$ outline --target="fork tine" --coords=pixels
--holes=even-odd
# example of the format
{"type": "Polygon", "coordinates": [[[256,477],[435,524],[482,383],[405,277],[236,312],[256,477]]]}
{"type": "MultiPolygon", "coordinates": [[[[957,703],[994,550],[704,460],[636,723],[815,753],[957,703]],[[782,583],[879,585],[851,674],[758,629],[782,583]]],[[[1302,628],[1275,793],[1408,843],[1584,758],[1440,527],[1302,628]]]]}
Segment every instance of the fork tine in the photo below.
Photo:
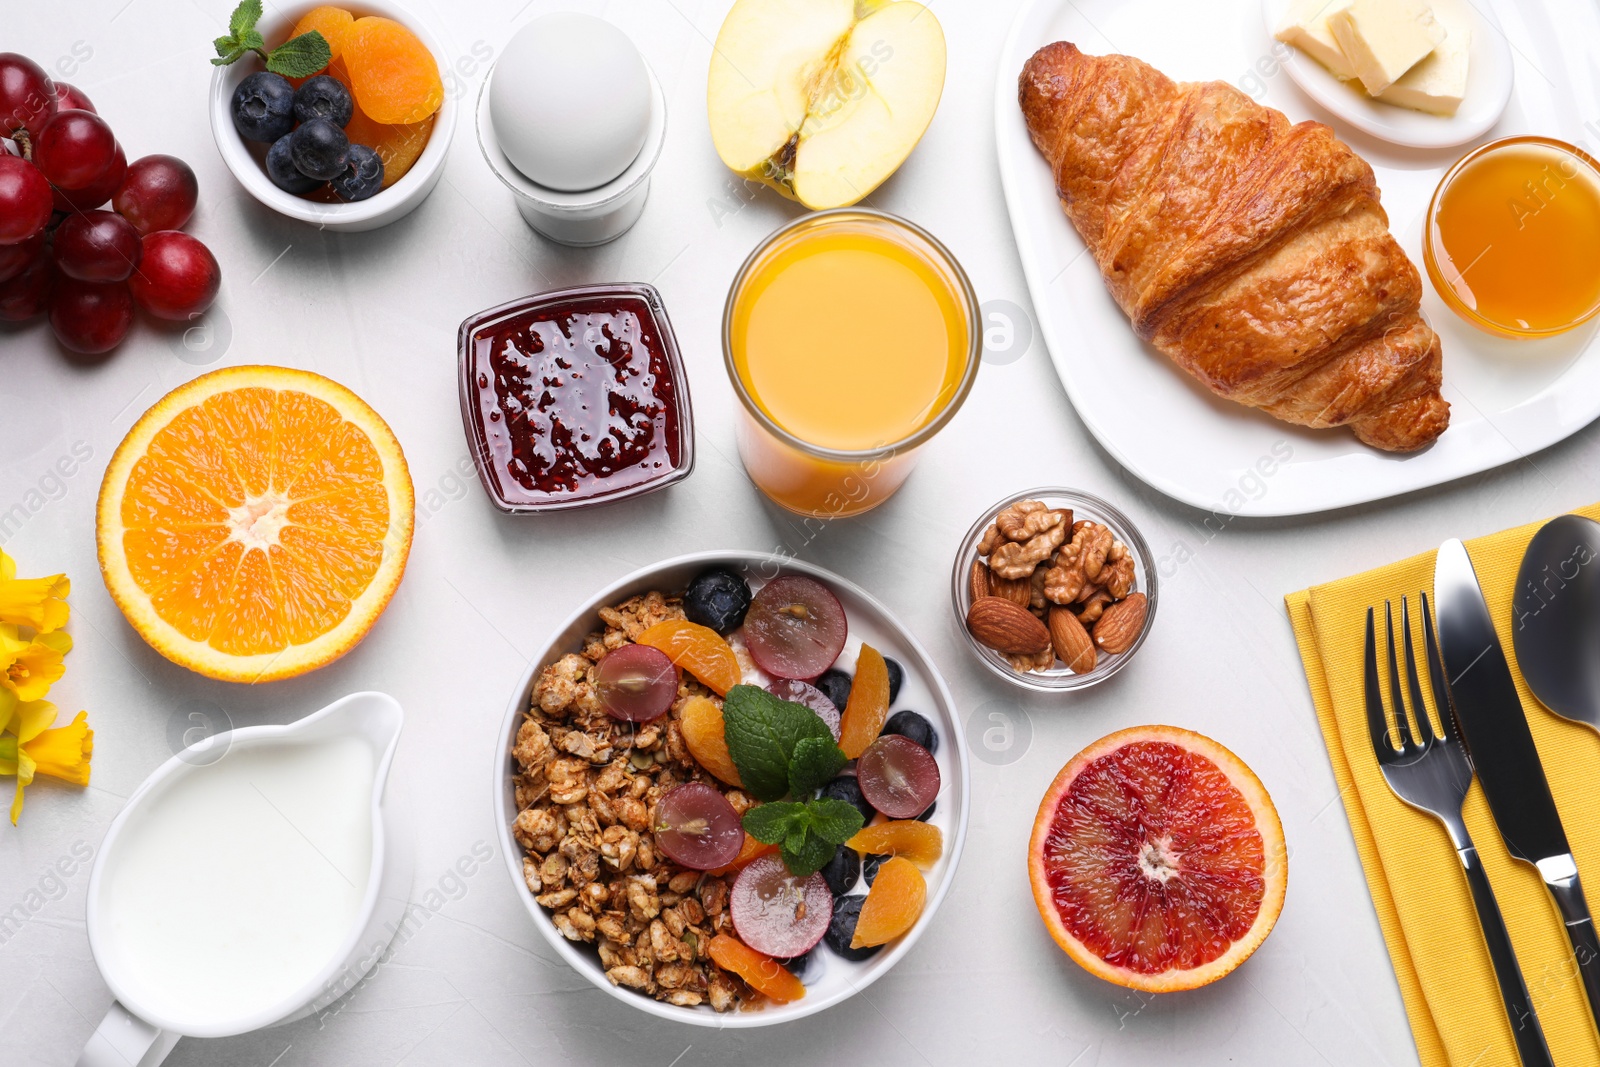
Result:
{"type": "Polygon", "coordinates": [[[1402,621],[1404,654],[1413,729],[1420,744],[1425,747],[1435,739],[1428,711],[1420,685],[1413,648],[1413,638],[1409,612],[1408,598],[1402,597],[1402,621]]]}
{"type": "Polygon", "coordinates": [[[1440,723],[1446,738],[1453,741],[1460,741],[1442,664],[1442,657],[1438,647],[1428,595],[1424,591],[1421,595],[1421,603],[1427,665],[1430,682],[1440,723]]]}
{"type": "Polygon", "coordinates": [[[1412,745],[1412,738],[1401,688],[1399,671],[1396,656],[1396,644],[1394,634],[1391,603],[1386,601],[1387,656],[1388,660],[1390,690],[1393,707],[1398,748],[1403,752],[1408,751],[1412,745]]]}
{"type": "Polygon", "coordinates": [[[1374,616],[1374,610],[1369,607],[1366,620],[1364,659],[1365,699],[1369,730],[1375,754],[1380,763],[1388,762],[1395,754],[1384,709],[1378,672],[1374,616]]]}

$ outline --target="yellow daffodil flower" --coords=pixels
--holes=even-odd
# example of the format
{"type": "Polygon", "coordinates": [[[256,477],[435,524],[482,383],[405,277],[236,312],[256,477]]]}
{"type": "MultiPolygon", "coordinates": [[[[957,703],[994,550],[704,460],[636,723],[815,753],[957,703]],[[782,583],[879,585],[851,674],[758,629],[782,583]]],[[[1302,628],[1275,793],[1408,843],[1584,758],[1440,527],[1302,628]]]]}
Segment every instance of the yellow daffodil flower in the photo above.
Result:
{"type": "Polygon", "coordinates": [[[63,657],[72,647],[71,636],[59,631],[38,634],[31,639],[22,638],[16,625],[0,622],[0,689],[9,690],[21,704],[41,700],[65,671],[63,657]]]}
{"type": "Polygon", "coordinates": [[[0,690],[0,732],[0,761],[0,775],[16,775],[17,785],[9,816],[14,827],[17,823],[23,806],[25,788],[40,774],[83,786],[89,784],[94,732],[88,727],[86,712],[81,712],[65,727],[51,728],[57,717],[56,705],[44,700],[21,702],[8,690],[0,690]]]}
{"type": "Polygon", "coordinates": [[[16,562],[0,549],[0,623],[30,627],[40,633],[49,633],[60,629],[68,621],[69,609],[65,601],[70,591],[70,580],[63,574],[33,579],[18,579],[16,562]]]}

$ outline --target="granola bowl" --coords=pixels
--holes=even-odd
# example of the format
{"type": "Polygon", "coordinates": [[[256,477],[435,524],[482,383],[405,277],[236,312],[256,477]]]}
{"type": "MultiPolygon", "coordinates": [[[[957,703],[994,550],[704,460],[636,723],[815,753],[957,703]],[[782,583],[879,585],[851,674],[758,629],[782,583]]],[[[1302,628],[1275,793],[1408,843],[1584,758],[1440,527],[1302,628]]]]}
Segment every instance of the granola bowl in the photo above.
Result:
{"type": "MultiPolygon", "coordinates": [[[[856,585],[819,567],[769,553],[722,551],[682,555],[634,572],[603,589],[571,615],[545,645],[510,699],[494,757],[493,801],[501,848],[513,883],[534,924],[556,952],[599,989],[649,1014],[693,1025],[723,1028],[760,1027],[799,1019],[841,1003],[895,967],[929,926],[949,888],[962,852],[970,802],[969,768],[952,695],[921,644],[882,604],[856,585]],[[831,948],[832,933],[788,968],[804,981],[804,995],[786,1002],[765,997],[711,960],[703,946],[733,929],[734,904],[722,909],[736,875],[691,871],[672,863],[652,834],[658,793],[631,788],[636,780],[678,768],[676,782],[684,783],[681,707],[696,684],[687,672],[669,714],[647,723],[606,722],[576,701],[550,714],[534,703],[551,692],[545,668],[604,658],[604,649],[671,611],[683,615],[677,599],[695,577],[714,567],[731,571],[756,592],[777,578],[813,580],[834,594],[848,622],[847,638],[834,667],[859,676],[865,643],[899,665],[902,681],[892,689],[891,711],[915,710],[932,729],[935,742],[927,746],[940,771],[934,803],[918,818],[942,834],[942,853],[923,867],[927,901],[913,924],[867,959],[853,960],[831,948]],[[629,818],[629,796],[648,801],[649,818],[629,818]],[[570,779],[573,769],[595,796],[578,801],[570,779]],[[570,840],[586,820],[593,841],[570,840]]],[[[730,636],[743,684],[760,685],[763,678],[736,631],[730,636]]],[[[692,780],[717,785],[732,802],[741,791],[719,784],[696,764],[692,780]]],[[[867,891],[864,877],[836,899],[841,905],[867,891]]]]}
{"type": "MultiPolygon", "coordinates": [[[[1139,651],[1153,627],[1157,604],[1157,577],[1148,543],[1127,516],[1108,502],[1076,489],[1043,486],[1010,496],[985,509],[963,539],[954,559],[951,587],[955,624],[976,656],[992,673],[1019,687],[1042,692],[1061,692],[1082,689],[1103,682],[1123,669],[1139,651]],[[1093,665],[1084,671],[1073,671],[1057,646],[1073,639],[1073,632],[1059,634],[1054,624],[1043,627],[1052,636],[1051,647],[1041,654],[1052,662],[1044,669],[1026,669],[1019,656],[1006,654],[985,643],[974,629],[975,582],[986,581],[973,573],[997,558],[982,549],[1001,513],[1036,500],[1049,509],[1069,512],[1068,530],[1030,578],[1042,580],[1077,540],[1070,526],[1090,523],[1108,530],[1114,556],[1125,557],[1123,580],[1128,584],[1116,588],[1127,595],[1107,600],[1126,621],[1135,606],[1141,619],[1110,646],[1117,650],[1108,654],[1100,639],[1111,635],[1109,624],[1104,634],[1096,629],[1090,615],[1082,615],[1076,598],[1092,591],[1096,584],[1077,577],[1058,600],[1071,602],[1072,615],[1085,621],[1076,632],[1079,648],[1094,644],[1093,665]]],[[[1051,600],[1041,598],[1042,588],[1033,589],[1031,609],[1016,618],[1028,629],[1033,625],[1024,616],[1048,615],[1051,600]]],[[[1014,587],[1019,606],[1030,597],[1014,587]]],[[[1004,597],[1006,589],[990,590],[1004,597]]],[[[1101,614],[1112,609],[1102,604],[1101,614]]]]}

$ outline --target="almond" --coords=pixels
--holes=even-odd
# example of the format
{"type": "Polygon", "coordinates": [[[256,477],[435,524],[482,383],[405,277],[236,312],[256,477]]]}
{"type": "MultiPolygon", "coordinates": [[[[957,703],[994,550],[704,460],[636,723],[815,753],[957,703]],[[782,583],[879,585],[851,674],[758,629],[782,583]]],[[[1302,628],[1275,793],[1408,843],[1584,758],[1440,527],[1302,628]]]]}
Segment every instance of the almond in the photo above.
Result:
{"type": "Polygon", "coordinates": [[[1097,657],[1094,642],[1078,618],[1069,609],[1059,606],[1052,606],[1049,611],[1048,627],[1056,654],[1074,673],[1083,674],[1093,670],[1097,657]]]}
{"type": "Polygon", "coordinates": [[[991,568],[989,572],[989,591],[987,595],[1004,599],[1022,608],[1029,608],[1032,600],[1032,578],[1008,579],[1002,577],[991,568]]]}
{"type": "Polygon", "coordinates": [[[1125,651],[1132,646],[1144,629],[1148,613],[1148,600],[1143,592],[1135,592],[1126,599],[1107,606],[1094,626],[1093,633],[1094,642],[1102,651],[1112,654],[1117,654],[1125,651]]]}
{"type": "Polygon", "coordinates": [[[1002,597],[990,596],[975,600],[968,611],[966,623],[970,633],[977,642],[998,652],[1015,655],[1034,655],[1051,647],[1051,635],[1043,623],[1022,606],[1002,597]]]}
{"type": "Polygon", "coordinates": [[[984,597],[991,595],[991,574],[987,565],[981,560],[975,560],[972,567],[970,579],[970,598],[975,601],[984,597]]]}

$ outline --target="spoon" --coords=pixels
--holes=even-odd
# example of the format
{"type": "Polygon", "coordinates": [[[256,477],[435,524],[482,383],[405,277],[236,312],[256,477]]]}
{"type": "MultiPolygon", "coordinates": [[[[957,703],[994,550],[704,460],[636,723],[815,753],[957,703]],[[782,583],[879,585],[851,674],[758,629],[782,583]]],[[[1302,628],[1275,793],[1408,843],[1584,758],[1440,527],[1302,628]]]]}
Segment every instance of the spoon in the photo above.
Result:
{"type": "Polygon", "coordinates": [[[1522,674],[1536,697],[1556,715],[1600,729],[1600,523],[1570,513],[1551,520],[1538,531],[1526,550],[1518,574],[1513,601],[1513,645],[1522,674]]]}

